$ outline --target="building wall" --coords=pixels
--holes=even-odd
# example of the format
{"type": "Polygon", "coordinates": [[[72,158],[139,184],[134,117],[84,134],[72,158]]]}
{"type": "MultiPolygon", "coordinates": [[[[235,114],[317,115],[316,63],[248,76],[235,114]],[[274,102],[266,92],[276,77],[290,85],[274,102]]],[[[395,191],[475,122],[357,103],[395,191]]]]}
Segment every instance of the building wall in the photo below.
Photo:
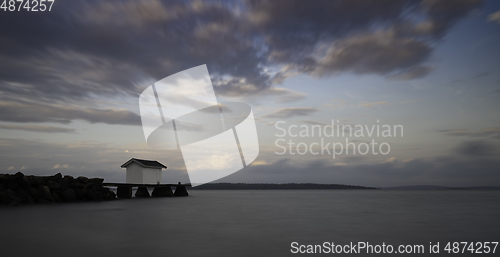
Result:
{"type": "Polygon", "coordinates": [[[161,183],[161,176],[162,174],[161,169],[145,168],[143,168],[143,184],[156,184],[161,183]]]}
{"type": "Polygon", "coordinates": [[[143,172],[143,184],[156,184],[161,183],[162,175],[162,170],[160,169],[146,168],[142,168],[143,172]]]}
{"type": "Polygon", "coordinates": [[[143,179],[142,168],[141,166],[135,163],[132,163],[126,167],[126,183],[142,184],[143,183],[143,179]]]}

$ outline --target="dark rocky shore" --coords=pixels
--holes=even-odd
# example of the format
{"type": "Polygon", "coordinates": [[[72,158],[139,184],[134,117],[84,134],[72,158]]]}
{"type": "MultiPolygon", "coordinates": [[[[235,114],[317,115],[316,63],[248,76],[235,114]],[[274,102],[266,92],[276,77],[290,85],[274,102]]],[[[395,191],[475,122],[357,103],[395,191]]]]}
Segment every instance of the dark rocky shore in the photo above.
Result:
{"type": "Polygon", "coordinates": [[[7,174],[0,174],[0,205],[38,204],[45,204],[63,202],[103,201],[112,200],[116,199],[116,194],[108,188],[103,186],[104,179],[98,178],[92,178],[82,177],[74,178],[71,176],[63,176],[59,173],[52,176],[26,176],[20,171],[13,175],[7,174]]]}

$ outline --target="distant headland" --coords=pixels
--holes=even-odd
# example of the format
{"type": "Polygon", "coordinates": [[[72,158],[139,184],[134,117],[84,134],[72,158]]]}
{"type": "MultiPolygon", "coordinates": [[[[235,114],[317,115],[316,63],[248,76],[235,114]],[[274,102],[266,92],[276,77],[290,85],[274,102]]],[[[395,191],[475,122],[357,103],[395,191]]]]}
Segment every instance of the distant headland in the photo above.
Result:
{"type": "Polygon", "coordinates": [[[190,190],[295,190],[306,189],[310,190],[319,189],[368,189],[391,190],[500,190],[500,187],[496,186],[482,186],[460,187],[452,187],[429,185],[400,186],[396,187],[370,187],[353,185],[335,184],[298,183],[208,183],[193,188],[190,190]]]}
{"type": "Polygon", "coordinates": [[[192,188],[192,190],[256,190],[280,190],[313,189],[376,189],[378,188],[359,186],[350,185],[334,184],[325,184],[303,183],[288,183],[284,184],[262,183],[208,183],[192,188]]]}

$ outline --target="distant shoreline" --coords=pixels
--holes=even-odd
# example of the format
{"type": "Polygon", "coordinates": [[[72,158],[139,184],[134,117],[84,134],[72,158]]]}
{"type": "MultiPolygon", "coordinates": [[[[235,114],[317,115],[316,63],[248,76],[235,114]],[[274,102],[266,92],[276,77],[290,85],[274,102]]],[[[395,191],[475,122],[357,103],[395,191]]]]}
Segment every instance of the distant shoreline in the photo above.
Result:
{"type": "Polygon", "coordinates": [[[274,184],[270,183],[208,183],[193,188],[190,190],[285,190],[316,189],[378,189],[378,188],[359,186],[352,185],[330,184],[299,183],[274,184]]]}
{"type": "Polygon", "coordinates": [[[353,185],[331,184],[301,183],[208,183],[195,187],[191,188],[191,190],[302,190],[333,189],[355,189],[388,190],[500,190],[500,187],[490,186],[457,187],[451,187],[428,185],[401,186],[395,187],[369,187],[353,185]]]}

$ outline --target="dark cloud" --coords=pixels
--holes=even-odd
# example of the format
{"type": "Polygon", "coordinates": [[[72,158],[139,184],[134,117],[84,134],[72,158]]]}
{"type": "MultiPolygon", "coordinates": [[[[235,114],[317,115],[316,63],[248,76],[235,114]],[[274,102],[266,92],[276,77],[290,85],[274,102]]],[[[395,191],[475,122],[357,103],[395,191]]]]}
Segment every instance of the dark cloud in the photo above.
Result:
{"type": "Polygon", "coordinates": [[[428,69],[415,73],[408,69],[414,69],[429,58],[432,48],[425,42],[407,38],[400,38],[392,32],[377,32],[372,34],[356,36],[351,37],[333,44],[327,52],[325,57],[319,59],[317,65],[311,73],[319,75],[324,75],[332,72],[345,71],[349,71],[357,73],[365,73],[388,74],[394,71],[405,70],[410,73],[416,74],[418,76],[401,76],[401,78],[411,79],[425,75],[429,72],[428,69]]]}
{"type": "Polygon", "coordinates": [[[290,118],[298,116],[307,116],[320,110],[315,108],[298,107],[294,108],[283,108],[276,111],[272,113],[264,115],[263,117],[266,118],[290,118]]]}
{"type": "Polygon", "coordinates": [[[457,0],[453,1],[441,0],[423,0],[420,4],[419,9],[422,10],[427,17],[427,19],[419,23],[415,27],[415,32],[430,35],[439,38],[443,37],[448,30],[459,20],[468,14],[473,9],[478,6],[483,2],[480,0],[457,0]]]}
{"type": "Polygon", "coordinates": [[[228,6],[219,3],[195,1],[173,1],[163,2],[152,0],[148,1],[81,1],[61,2],[48,14],[35,14],[27,16],[10,12],[0,17],[0,32],[3,38],[0,42],[2,63],[0,67],[0,90],[10,94],[13,98],[25,96],[24,88],[28,88],[37,98],[60,99],[116,96],[117,94],[128,95],[137,95],[149,84],[166,76],[197,65],[206,64],[217,85],[224,91],[231,91],[232,87],[246,86],[258,89],[270,87],[269,78],[260,65],[264,60],[259,55],[253,38],[243,34],[245,31],[240,27],[244,25],[228,6]],[[222,78],[229,75],[229,81],[222,78]]]}
{"type": "Polygon", "coordinates": [[[33,132],[52,133],[74,133],[75,129],[70,128],[66,128],[51,126],[31,125],[16,125],[4,124],[0,124],[0,129],[15,130],[21,130],[33,132]]]}
{"type": "Polygon", "coordinates": [[[241,2],[189,1],[112,1],[61,1],[49,12],[38,13],[4,12],[0,18],[0,50],[0,92],[11,98],[27,98],[50,102],[101,97],[136,96],[150,83],[176,72],[202,64],[208,65],[217,93],[231,95],[252,94],[264,90],[298,72],[318,76],[323,76],[340,72],[371,73],[386,75],[404,74],[400,78],[411,79],[423,76],[431,70],[423,64],[429,59],[435,44],[457,21],[478,5],[480,1],[418,1],[390,0],[368,1],[345,0],[329,1],[245,1],[241,2]],[[411,17],[421,17],[416,22],[411,17]],[[274,71],[268,67],[277,67],[274,71]]]}
{"type": "Polygon", "coordinates": [[[84,120],[91,123],[101,123],[127,125],[140,125],[140,116],[137,114],[127,110],[111,109],[80,108],[69,106],[51,105],[47,104],[19,101],[0,101],[0,121],[15,122],[48,122],[68,124],[73,120],[84,120]]]}
{"type": "Polygon", "coordinates": [[[301,72],[321,76],[342,72],[369,73],[394,76],[400,74],[399,79],[412,79],[424,76],[431,71],[425,64],[432,52],[436,41],[441,39],[450,28],[460,19],[464,17],[482,2],[477,0],[449,1],[441,0],[407,1],[311,1],[291,0],[286,2],[249,0],[250,19],[265,35],[265,39],[269,49],[269,61],[286,65],[301,72]]]}
{"type": "Polygon", "coordinates": [[[468,141],[460,144],[456,149],[457,153],[468,156],[473,156],[471,157],[480,156],[485,156],[490,155],[494,153],[495,147],[491,144],[487,142],[483,141],[468,141]]]}
{"type": "Polygon", "coordinates": [[[478,74],[473,77],[475,79],[489,76],[492,72],[493,71],[484,71],[486,72],[482,72],[478,74]]]}
{"type": "Polygon", "coordinates": [[[426,76],[428,74],[432,71],[432,68],[428,66],[417,66],[410,68],[407,70],[398,74],[391,76],[392,80],[393,79],[410,80],[426,76]]]}
{"type": "Polygon", "coordinates": [[[467,130],[465,129],[456,129],[440,130],[440,132],[445,134],[446,135],[455,136],[476,137],[490,137],[498,139],[500,139],[500,127],[488,127],[476,132],[467,130]]]}

